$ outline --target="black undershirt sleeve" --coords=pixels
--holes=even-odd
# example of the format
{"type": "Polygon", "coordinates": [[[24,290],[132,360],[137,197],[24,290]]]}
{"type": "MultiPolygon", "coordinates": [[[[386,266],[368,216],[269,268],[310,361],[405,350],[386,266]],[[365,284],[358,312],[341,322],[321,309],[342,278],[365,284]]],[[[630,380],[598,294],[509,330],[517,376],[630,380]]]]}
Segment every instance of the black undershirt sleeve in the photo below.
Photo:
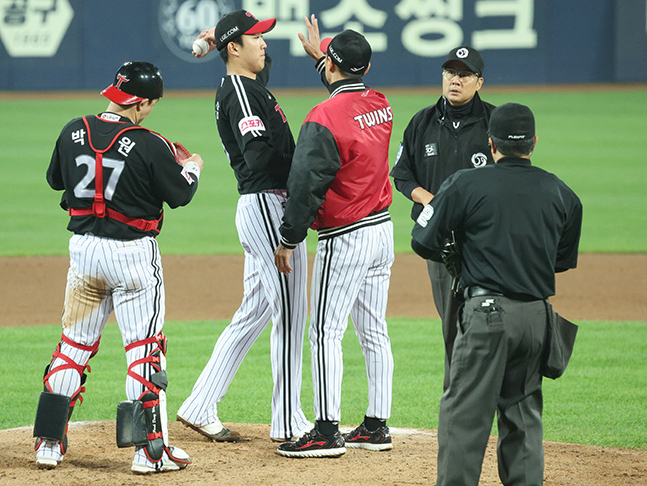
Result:
{"type": "Polygon", "coordinates": [[[443,262],[442,257],[440,252],[430,250],[419,242],[412,238],[411,242],[411,246],[415,253],[427,260],[431,260],[437,262],[443,262]]]}
{"type": "Polygon", "coordinates": [[[255,171],[273,174],[288,174],[290,169],[292,158],[291,154],[284,153],[275,148],[270,146],[267,142],[260,139],[254,139],[246,144],[243,154],[245,161],[249,168],[255,171]]]}

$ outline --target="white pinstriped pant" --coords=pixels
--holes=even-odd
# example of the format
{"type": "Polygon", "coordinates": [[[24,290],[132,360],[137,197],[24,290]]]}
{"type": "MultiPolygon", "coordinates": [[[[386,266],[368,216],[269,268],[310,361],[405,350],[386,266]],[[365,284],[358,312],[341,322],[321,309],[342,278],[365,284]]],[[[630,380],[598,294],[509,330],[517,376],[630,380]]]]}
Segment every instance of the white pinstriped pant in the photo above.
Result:
{"type": "Polygon", "coordinates": [[[240,306],[230,323],[217,340],[211,357],[194,386],[191,394],[180,407],[178,414],[199,427],[213,422],[218,418],[217,405],[224,396],[246,354],[268,324],[272,320],[271,345],[271,360],[274,385],[272,400],[272,415],[270,437],[275,438],[290,438],[309,424],[303,413],[300,400],[302,376],[302,361],[303,343],[307,314],[307,256],[305,242],[299,244],[293,253],[292,262],[293,272],[287,276],[279,273],[274,262],[274,252],[280,241],[279,229],[284,212],[285,194],[260,193],[240,196],[236,216],[236,224],[241,244],[245,252],[244,275],[244,295],[240,306]]]}
{"type": "MultiPolygon", "coordinates": [[[[76,343],[89,347],[98,340],[111,313],[115,311],[124,346],[156,335],[162,330],[165,310],[165,297],[160,253],[156,240],[150,237],[127,241],[88,235],[72,235],[69,244],[70,259],[62,324],[64,335],[76,343]]],[[[67,369],[53,374],[48,380],[53,392],[70,396],[80,387],[81,378],[77,370],[67,369]]],[[[61,342],[61,353],[69,357],[79,365],[87,364],[91,353],[61,342]]],[[[145,389],[139,381],[126,376],[126,395],[129,400],[137,400],[145,389]]],[[[128,365],[148,355],[156,345],[137,346],[126,353],[128,365]]],[[[140,364],[132,370],[148,380],[155,371],[147,364],[140,364]]],[[[165,443],[167,439],[165,402],[162,416],[165,443]]],[[[51,370],[66,363],[60,358],[54,358],[51,370]]],[[[160,365],[161,369],[167,368],[163,354],[160,365]]],[[[164,392],[160,396],[160,402],[165,401],[164,392]]]]}
{"type": "Polygon", "coordinates": [[[385,420],[390,417],[392,397],[393,359],[385,316],[386,312],[391,271],[394,255],[392,221],[371,225],[342,235],[319,240],[313,269],[311,299],[311,315],[309,336],[311,345],[315,419],[336,422],[341,421],[341,387],[343,372],[342,341],[350,315],[365,359],[368,384],[368,403],[367,416],[385,420]]]}

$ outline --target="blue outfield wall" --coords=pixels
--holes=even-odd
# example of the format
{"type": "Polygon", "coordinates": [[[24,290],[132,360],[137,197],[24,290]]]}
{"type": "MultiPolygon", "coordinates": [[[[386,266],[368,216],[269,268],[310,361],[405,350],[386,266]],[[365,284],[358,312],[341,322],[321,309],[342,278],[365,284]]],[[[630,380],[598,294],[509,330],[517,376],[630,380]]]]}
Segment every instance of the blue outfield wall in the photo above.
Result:
{"type": "Polygon", "coordinates": [[[307,87],[319,85],[311,59],[304,54],[296,33],[305,31],[304,16],[314,13],[319,19],[323,37],[350,28],[364,32],[374,49],[369,84],[376,86],[412,86],[439,85],[441,65],[447,52],[456,45],[469,44],[480,50],[485,60],[485,77],[488,84],[533,84],[647,82],[647,29],[646,0],[241,0],[0,0],[0,90],[96,90],[107,85],[120,65],[127,60],[147,60],[161,68],[168,89],[212,89],[224,73],[224,65],[215,51],[202,61],[190,55],[191,43],[201,30],[212,27],[225,12],[244,7],[259,18],[278,17],[277,27],[265,36],[274,62],[271,85],[275,87],[307,87]]]}

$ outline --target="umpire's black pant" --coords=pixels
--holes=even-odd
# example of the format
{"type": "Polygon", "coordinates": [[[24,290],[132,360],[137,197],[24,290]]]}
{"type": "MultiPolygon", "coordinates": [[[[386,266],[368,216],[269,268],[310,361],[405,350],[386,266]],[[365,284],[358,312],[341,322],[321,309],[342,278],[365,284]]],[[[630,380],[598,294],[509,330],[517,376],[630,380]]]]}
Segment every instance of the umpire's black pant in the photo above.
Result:
{"type": "Polygon", "coordinates": [[[539,367],[546,326],[546,307],[544,301],[521,302],[504,297],[487,295],[468,299],[464,307],[452,356],[449,387],[441,397],[438,436],[438,486],[477,486],[495,412],[497,416],[499,437],[497,451],[500,479],[505,486],[538,486],[543,484],[543,452],[542,411],[543,405],[539,367]]]}
{"type": "Polygon", "coordinates": [[[462,304],[453,294],[452,289],[452,283],[453,279],[443,263],[427,260],[428,271],[431,283],[434,302],[438,313],[441,319],[442,330],[445,347],[445,370],[443,390],[446,390],[449,384],[450,367],[452,352],[457,333],[457,326],[460,308],[462,304]]]}

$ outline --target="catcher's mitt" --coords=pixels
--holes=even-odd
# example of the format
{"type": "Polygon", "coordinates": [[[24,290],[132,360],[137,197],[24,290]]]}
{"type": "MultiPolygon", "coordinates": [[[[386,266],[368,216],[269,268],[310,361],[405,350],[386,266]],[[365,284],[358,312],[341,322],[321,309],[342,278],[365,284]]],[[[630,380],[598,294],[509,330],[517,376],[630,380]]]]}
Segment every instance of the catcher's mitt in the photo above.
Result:
{"type": "Polygon", "coordinates": [[[173,142],[173,146],[175,150],[175,155],[177,163],[181,163],[188,158],[191,157],[191,153],[180,143],[176,142],[173,142]]]}

